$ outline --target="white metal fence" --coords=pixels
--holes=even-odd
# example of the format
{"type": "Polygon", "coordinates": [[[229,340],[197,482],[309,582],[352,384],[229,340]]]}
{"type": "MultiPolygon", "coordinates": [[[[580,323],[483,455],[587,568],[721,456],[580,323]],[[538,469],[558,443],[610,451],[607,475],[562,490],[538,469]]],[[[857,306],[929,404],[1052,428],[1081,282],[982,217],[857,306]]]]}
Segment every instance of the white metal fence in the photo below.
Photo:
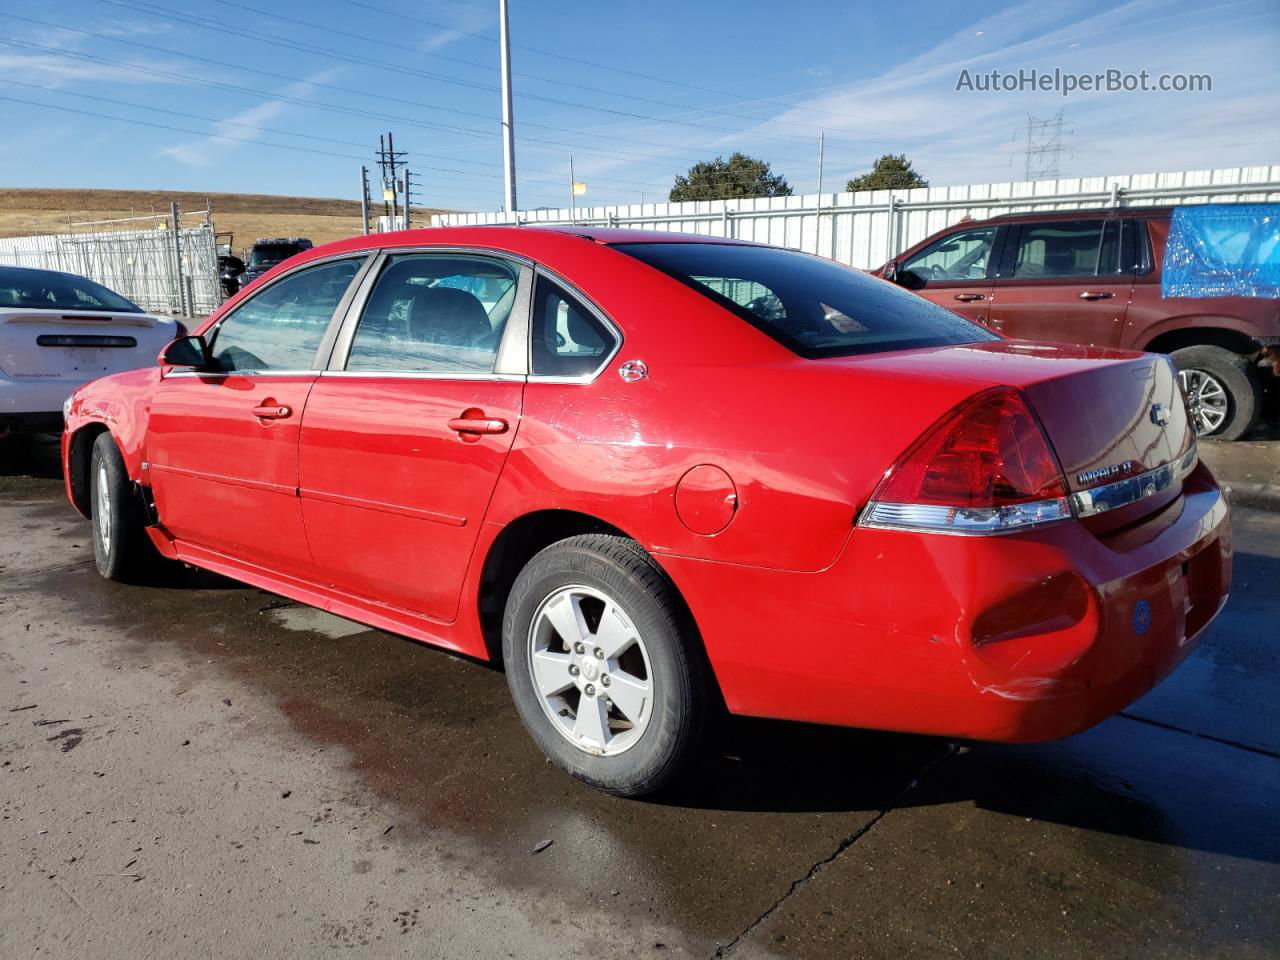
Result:
{"type": "Polygon", "coordinates": [[[152,312],[195,315],[211,313],[222,301],[213,227],[204,224],[179,230],[176,244],[172,229],[144,229],[89,233],[73,233],[0,239],[0,264],[57,270],[85,276],[104,285],[152,312]]]}
{"type": "Polygon", "coordinates": [[[929,235],[968,216],[977,219],[1017,211],[1222,202],[1280,202],[1280,164],[1208,170],[941,187],[730,200],[640,204],[570,209],[521,211],[515,218],[505,212],[434,214],[433,226],[526,223],[604,225],[732,237],[799,249],[861,268],[875,267],[929,235]]]}

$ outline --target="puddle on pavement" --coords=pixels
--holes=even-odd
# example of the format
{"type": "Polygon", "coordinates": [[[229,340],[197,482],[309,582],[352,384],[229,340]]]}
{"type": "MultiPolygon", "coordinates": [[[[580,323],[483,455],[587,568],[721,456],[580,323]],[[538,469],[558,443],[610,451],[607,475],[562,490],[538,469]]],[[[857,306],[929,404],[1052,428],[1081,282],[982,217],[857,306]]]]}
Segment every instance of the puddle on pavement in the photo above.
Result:
{"type": "Polygon", "coordinates": [[[295,631],[312,632],[331,639],[340,639],[369,631],[371,628],[347,619],[336,616],[315,608],[303,606],[280,606],[267,610],[266,615],[275,622],[286,629],[295,631]]]}

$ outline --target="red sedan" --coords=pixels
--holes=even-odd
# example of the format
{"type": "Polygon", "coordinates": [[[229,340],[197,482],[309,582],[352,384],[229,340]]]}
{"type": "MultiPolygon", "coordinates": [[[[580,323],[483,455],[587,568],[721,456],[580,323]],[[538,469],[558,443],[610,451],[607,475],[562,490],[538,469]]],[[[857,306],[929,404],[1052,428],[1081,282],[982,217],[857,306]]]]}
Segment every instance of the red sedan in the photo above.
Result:
{"type": "Polygon", "coordinates": [[[695,236],[594,229],[460,228],[353,238],[292,257],[166,350],[155,368],[107,377],[80,388],[70,401],[62,450],[69,498],[93,523],[97,567],[109,579],[139,580],[160,556],[204,568],[410,638],[504,665],[516,707],[539,748],[572,775],[616,794],[658,789],[691,757],[706,717],[720,702],[738,714],[1000,741],[1029,741],[1070,735],[1125,707],[1175,667],[1225,602],[1231,574],[1227,503],[1198,453],[1172,366],[1157,355],[1009,341],[877,278],[793,251],[695,236]]]}

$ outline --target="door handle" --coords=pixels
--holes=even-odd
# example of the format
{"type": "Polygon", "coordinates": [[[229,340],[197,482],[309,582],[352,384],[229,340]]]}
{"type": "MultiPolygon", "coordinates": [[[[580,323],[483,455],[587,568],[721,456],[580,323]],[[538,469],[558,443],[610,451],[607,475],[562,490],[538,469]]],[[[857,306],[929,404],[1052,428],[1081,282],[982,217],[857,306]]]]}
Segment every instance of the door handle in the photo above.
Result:
{"type": "Polygon", "coordinates": [[[1084,291],[1079,294],[1079,299],[1086,300],[1095,300],[1112,298],[1114,294],[1108,291],[1084,291]]]}
{"type": "Polygon", "coordinates": [[[510,428],[506,420],[495,418],[486,418],[481,415],[457,417],[448,421],[449,428],[463,435],[498,434],[504,433],[510,428]]]}
{"type": "Polygon", "coordinates": [[[265,420],[285,419],[291,416],[292,411],[289,406],[277,404],[274,401],[268,400],[261,405],[254,407],[252,411],[255,417],[265,420]]]}
{"type": "Polygon", "coordinates": [[[971,302],[984,300],[985,298],[984,294],[968,293],[960,293],[953,296],[955,300],[963,302],[971,302]]]}

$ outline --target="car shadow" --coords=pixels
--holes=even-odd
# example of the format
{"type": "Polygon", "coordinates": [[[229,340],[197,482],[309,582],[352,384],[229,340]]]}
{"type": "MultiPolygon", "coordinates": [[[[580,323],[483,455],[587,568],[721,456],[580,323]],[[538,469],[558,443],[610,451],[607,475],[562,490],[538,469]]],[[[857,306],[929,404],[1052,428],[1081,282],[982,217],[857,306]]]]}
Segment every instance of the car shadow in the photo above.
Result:
{"type": "Polygon", "coordinates": [[[32,434],[14,434],[0,437],[0,477],[47,479],[61,479],[60,437],[56,435],[32,434]]]}

